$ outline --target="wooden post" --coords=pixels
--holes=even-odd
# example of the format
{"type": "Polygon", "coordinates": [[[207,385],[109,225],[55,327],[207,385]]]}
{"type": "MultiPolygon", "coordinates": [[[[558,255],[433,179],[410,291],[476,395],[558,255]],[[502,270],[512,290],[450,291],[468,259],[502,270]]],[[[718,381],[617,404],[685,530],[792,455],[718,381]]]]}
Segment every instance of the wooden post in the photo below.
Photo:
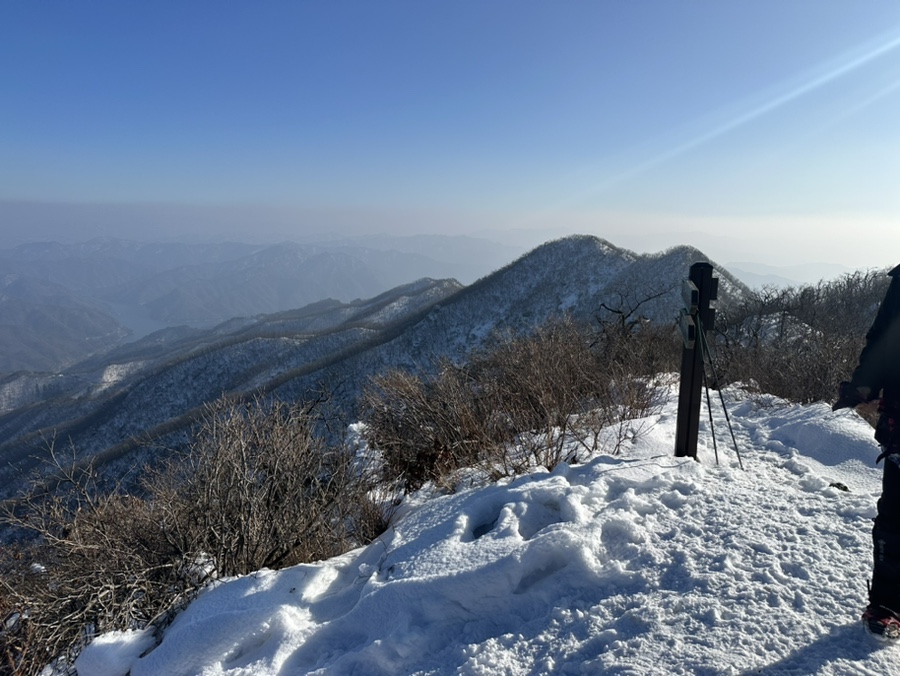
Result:
{"type": "Polygon", "coordinates": [[[698,262],[691,266],[688,280],[684,282],[683,293],[685,305],[681,312],[680,322],[684,345],[682,359],[678,412],[676,424],[675,456],[696,458],[704,364],[703,346],[708,342],[706,332],[712,332],[715,320],[715,310],[710,308],[710,302],[717,298],[718,279],[713,277],[713,266],[706,262],[698,262]]]}

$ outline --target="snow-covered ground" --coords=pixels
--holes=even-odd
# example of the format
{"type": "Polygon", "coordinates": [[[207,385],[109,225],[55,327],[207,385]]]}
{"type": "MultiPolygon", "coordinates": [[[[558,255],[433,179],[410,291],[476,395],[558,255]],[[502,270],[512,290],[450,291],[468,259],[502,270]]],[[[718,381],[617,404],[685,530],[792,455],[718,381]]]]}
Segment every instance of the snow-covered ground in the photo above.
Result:
{"type": "Polygon", "coordinates": [[[141,658],[153,639],[138,633],[105,635],[86,649],[76,664],[81,676],[211,674],[366,674],[886,674],[895,671],[900,651],[865,634],[859,621],[870,567],[870,529],[881,480],[871,428],[853,412],[832,413],[825,404],[802,406],[732,390],[726,393],[744,468],[739,468],[721,409],[713,405],[721,464],[716,465],[707,423],[701,432],[700,462],[673,457],[676,402],[668,403],[649,432],[617,456],[599,455],[584,463],[444,495],[426,489],[411,497],[394,526],[375,543],[330,560],[226,581],[203,593],[168,629],[161,644],[141,658]]]}

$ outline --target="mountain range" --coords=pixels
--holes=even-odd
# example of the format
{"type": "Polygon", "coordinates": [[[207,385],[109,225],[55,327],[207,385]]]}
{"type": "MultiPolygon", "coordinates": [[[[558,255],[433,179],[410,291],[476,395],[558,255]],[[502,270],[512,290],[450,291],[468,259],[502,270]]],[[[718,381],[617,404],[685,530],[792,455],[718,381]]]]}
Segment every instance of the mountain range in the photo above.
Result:
{"type": "MultiPolygon", "coordinates": [[[[347,423],[355,414],[356,399],[370,376],[391,367],[428,368],[438,356],[458,359],[491,339],[495,331],[523,332],[564,313],[585,321],[596,317],[603,307],[640,315],[656,322],[672,322],[681,307],[681,284],[692,262],[708,260],[699,250],[681,246],[656,255],[638,255],[592,236],[574,236],[545,244],[466,287],[451,279],[424,278],[392,289],[367,300],[322,300],[295,310],[232,319],[209,329],[181,327],[165,329],[97,355],[56,373],[16,373],[0,378],[0,482],[8,494],[45,459],[50,439],[70,447],[77,458],[105,466],[113,475],[123,476],[153,455],[148,449],[172,449],[183,441],[206,403],[225,395],[238,400],[261,392],[297,401],[326,397],[330,411],[347,423]]],[[[732,302],[747,290],[725,271],[720,271],[720,303],[732,302]]]]}
{"type": "Polygon", "coordinates": [[[328,239],[306,243],[288,242],[266,246],[236,243],[144,243],[103,237],[79,244],[31,243],[0,251],[0,374],[18,371],[57,371],[95,353],[161,329],[181,325],[207,329],[234,317],[272,313],[300,307],[328,298],[344,301],[372,297],[397,286],[422,277],[451,277],[467,284],[505,264],[522,250],[485,240],[463,237],[424,236],[403,238],[373,235],[351,239],[328,239]]]}

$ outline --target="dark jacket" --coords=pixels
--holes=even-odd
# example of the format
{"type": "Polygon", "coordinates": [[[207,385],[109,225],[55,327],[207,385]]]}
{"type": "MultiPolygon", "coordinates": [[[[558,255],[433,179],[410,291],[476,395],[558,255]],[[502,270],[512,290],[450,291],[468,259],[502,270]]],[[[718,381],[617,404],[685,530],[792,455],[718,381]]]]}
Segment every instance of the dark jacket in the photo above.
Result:
{"type": "Polygon", "coordinates": [[[888,273],[891,277],[891,282],[871,327],[866,336],[866,343],[860,355],[859,364],[854,372],[850,382],[850,387],[858,391],[862,388],[868,388],[868,393],[862,400],[871,400],[883,395],[884,399],[900,405],[900,265],[888,273]]]}

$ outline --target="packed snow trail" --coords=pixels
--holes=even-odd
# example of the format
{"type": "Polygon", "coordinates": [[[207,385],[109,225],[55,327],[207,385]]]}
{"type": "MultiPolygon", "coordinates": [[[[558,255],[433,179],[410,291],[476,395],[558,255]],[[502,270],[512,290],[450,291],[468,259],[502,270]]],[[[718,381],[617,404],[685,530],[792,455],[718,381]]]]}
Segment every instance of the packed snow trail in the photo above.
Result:
{"type": "Polygon", "coordinates": [[[739,470],[720,409],[713,405],[722,464],[715,466],[708,429],[701,429],[700,463],[672,457],[676,403],[670,401],[644,436],[617,455],[599,455],[584,463],[444,495],[425,490],[409,498],[402,517],[379,541],[331,560],[229,580],[202,594],[168,629],[160,646],[138,659],[140,634],[111,635],[79,658],[82,676],[125,674],[120,665],[126,662],[133,676],[193,674],[365,674],[890,674],[900,657],[900,648],[879,643],[865,634],[859,621],[870,567],[870,529],[881,480],[871,428],[853,412],[832,413],[825,404],[804,406],[728,390],[731,417],[747,470],[739,470]]]}

